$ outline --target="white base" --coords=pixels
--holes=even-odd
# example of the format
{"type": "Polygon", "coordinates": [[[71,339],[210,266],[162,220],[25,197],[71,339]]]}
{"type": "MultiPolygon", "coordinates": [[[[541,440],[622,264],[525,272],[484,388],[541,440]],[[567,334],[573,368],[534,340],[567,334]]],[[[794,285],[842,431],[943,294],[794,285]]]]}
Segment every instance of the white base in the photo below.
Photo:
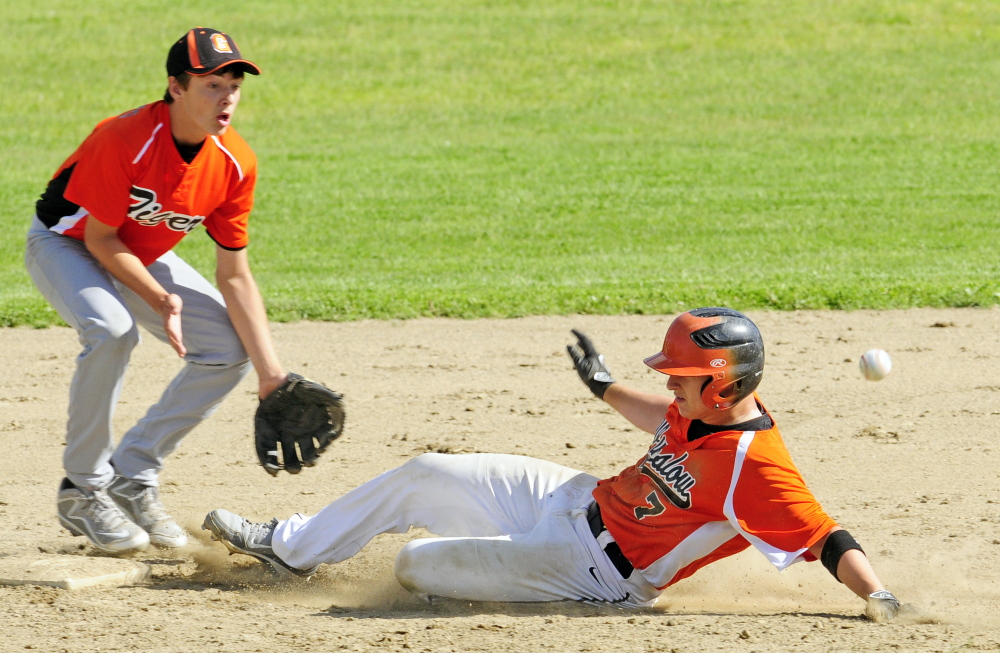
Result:
{"type": "Polygon", "coordinates": [[[112,586],[133,585],[144,581],[151,575],[149,566],[140,562],[115,558],[37,554],[36,555],[0,557],[0,585],[40,585],[72,590],[101,585],[112,586]]]}

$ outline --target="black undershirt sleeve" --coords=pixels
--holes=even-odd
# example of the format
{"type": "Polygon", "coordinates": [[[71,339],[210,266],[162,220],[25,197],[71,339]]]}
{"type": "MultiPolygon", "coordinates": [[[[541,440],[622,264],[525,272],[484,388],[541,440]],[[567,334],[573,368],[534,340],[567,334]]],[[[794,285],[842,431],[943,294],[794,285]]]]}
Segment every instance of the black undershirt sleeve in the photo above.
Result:
{"type": "Polygon", "coordinates": [[[51,228],[57,224],[64,217],[73,215],[79,210],[80,206],[64,198],[64,193],[76,164],[66,168],[49,182],[45,190],[36,203],[36,214],[46,227],[51,228]]]}

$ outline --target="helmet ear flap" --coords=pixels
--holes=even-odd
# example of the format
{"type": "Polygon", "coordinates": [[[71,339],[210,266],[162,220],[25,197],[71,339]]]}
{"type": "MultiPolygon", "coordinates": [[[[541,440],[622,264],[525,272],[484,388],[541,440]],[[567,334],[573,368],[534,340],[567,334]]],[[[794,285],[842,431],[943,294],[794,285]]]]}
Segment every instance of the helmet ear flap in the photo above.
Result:
{"type": "Polygon", "coordinates": [[[743,379],[739,379],[722,385],[716,388],[715,384],[725,381],[722,377],[715,379],[709,379],[704,386],[701,397],[706,406],[719,410],[729,408],[746,396],[739,391],[743,385],[743,379]]]}
{"type": "Polygon", "coordinates": [[[700,397],[703,404],[709,407],[717,407],[717,402],[715,399],[716,392],[714,386],[721,380],[713,375],[706,379],[702,387],[700,397]]]}

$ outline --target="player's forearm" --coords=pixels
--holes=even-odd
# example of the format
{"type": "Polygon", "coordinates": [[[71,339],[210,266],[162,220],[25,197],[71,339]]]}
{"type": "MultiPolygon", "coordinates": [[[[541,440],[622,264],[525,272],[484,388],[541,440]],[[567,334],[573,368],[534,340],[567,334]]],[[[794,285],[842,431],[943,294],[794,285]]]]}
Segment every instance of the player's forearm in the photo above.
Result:
{"type": "Polygon", "coordinates": [[[261,393],[263,397],[285,380],[286,374],[275,351],[262,298],[252,274],[248,270],[231,276],[218,276],[217,282],[226,302],[231,321],[259,377],[261,386],[261,393]]]}
{"type": "Polygon", "coordinates": [[[169,294],[163,287],[149,272],[139,259],[120,239],[115,232],[98,233],[88,227],[85,239],[85,244],[89,251],[109,273],[137,294],[158,313],[162,313],[163,306],[169,294]]]}
{"type": "Polygon", "coordinates": [[[651,393],[642,392],[616,382],[609,386],[604,396],[604,400],[636,427],[648,433],[654,433],[662,422],[671,400],[667,397],[651,393]]]}
{"type": "Polygon", "coordinates": [[[845,552],[841,558],[837,567],[837,575],[844,585],[850,589],[861,598],[865,599],[874,592],[885,589],[877,577],[866,555],[861,551],[855,549],[845,552]]]}
{"type": "MultiPolygon", "coordinates": [[[[858,596],[865,599],[872,593],[885,589],[875,573],[867,557],[863,551],[857,548],[851,548],[842,552],[836,560],[836,578],[858,596]]],[[[841,535],[847,534],[840,526],[832,528],[829,533],[810,547],[809,551],[818,559],[823,560],[824,565],[829,569],[833,563],[824,558],[824,552],[829,540],[832,544],[831,536],[839,531],[841,535]]],[[[848,539],[853,544],[857,543],[852,539],[848,539]]],[[[833,544],[835,551],[837,546],[833,544]]]]}

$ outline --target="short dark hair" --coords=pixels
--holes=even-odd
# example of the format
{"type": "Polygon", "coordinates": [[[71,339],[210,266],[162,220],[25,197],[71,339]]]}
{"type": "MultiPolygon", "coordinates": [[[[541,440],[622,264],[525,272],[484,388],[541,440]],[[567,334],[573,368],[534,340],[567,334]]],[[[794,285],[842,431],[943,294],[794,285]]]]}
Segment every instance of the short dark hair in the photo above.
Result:
{"type": "MultiPolygon", "coordinates": [[[[232,63],[210,74],[222,76],[228,73],[232,73],[235,78],[242,79],[245,75],[246,67],[241,63],[232,63]]],[[[179,85],[186,90],[188,88],[192,75],[186,72],[179,74],[175,77],[179,85]]],[[[171,104],[174,100],[170,94],[168,85],[163,98],[167,104],[171,104]]]]}
{"type": "MultiPolygon", "coordinates": [[[[186,90],[189,86],[191,75],[187,73],[181,73],[175,77],[179,85],[186,90]]],[[[174,100],[170,93],[168,84],[163,100],[168,104],[172,104],[174,100]]]]}

